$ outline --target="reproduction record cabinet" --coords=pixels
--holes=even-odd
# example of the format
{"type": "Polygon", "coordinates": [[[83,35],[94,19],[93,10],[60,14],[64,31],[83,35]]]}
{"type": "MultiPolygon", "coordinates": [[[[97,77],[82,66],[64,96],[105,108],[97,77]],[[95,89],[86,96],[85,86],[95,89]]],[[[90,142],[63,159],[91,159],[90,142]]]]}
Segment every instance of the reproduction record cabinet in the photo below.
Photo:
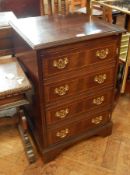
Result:
{"type": "Polygon", "coordinates": [[[46,16],[21,19],[11,22],[12,28],[13,26],[15,38],[14,36],[15,53],[29,78],[32,82],[33,86],[33,90],[32,94],[28,94],[30,101],[30,105],[24,107],[28,115],[29,125],[41,154],[45,162],[52,160],[65,148],[79,141],[94,135],[106,136],[111,134],[112,130],[112,123],[111,118],[114,100],[114,96],[120,44],[122,30],[116,26],[108,24],[98,19],[92,18],[88,16],[80,14],[72,14],[74,15],[52,17],[46,16]]]}

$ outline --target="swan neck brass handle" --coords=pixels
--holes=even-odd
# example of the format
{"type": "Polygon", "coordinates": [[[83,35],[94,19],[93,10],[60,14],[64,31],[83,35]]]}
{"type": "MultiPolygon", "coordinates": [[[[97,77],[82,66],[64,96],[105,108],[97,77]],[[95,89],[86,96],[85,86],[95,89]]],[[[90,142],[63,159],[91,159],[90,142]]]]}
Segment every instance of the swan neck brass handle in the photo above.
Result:
{"type": "Polygon", "coordinates": [[[69,133],[69,129],[67,128],[65,129],[64,129],[60,131],[59,130],[56,134],[57,137],[61,138],[65,138],[69,133]]]}
{"type": "Polygon", "coordinates": [[[102,116],[100,116],[93,118],[91,121],[92,123],[98,125],[96,124],[100,124],[103,118],[102,116]]]}
{"type": "Polygon", "coordinates": [[[100,105],[104,102],[104,96],[103,96],[93,99],[93,104],[100,105]]]}
{"type": "Polygon", "coordinates": [[[69,61],[67,57],[63,58],[61,58],[57,60],[54,60],[53,63],[53,67],[55,67],[60,70],[60,69],[64,69],[67,65],[69,62],[69,61]]]}
{"type": "Polygon", "coordinates": [[[95,82],[99,84],[100,84],[104,83],[107,78],[106,74],[102,74],[100,75],[96,75],[94,78],[94,82],[95,82]]]}
{"type": "Polygon", "coordinates": [[[69,109],[67,107],[66,109],[62,109],[58,111],[55,113],[55,117],[62,119],[66,117],[69,113],[69,109]]]}
{"type": "Polygon", "coordinates": [[[60,96],[62,96],[66,94],[69,90],[69,86],[67,85],[63,86],[61,86],[57,88],[56,87],[54,91],[55,93],[56,94],[60,96]]]}
{"type": "Polygon", "coordinates": [[[105,59],[109,53],[109,49],[107,47],[106,49],[98,50],[96,52],[96,56],[101,59],[105,59]]]}

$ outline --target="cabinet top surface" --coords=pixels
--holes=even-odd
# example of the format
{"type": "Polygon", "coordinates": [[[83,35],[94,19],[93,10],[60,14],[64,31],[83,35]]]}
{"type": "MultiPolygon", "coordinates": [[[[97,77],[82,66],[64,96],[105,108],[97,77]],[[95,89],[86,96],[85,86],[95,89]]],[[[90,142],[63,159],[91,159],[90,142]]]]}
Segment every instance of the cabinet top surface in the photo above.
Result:
{"type": "Polygon", "coordinates": [[[36,50],[44,48],[48,48],[54,46],[65,44],[73,43],[75,42],[87,40],[115,34],[120,33],[123,31],[123,30],[114,25],[111,25],[100,20],[81,14],[73,14],[75,15],[62,16],[58,16],[52,17],[48,16],[44,16],[25,18],[12,21],[10,23],[13,28],[26,42],[31,48],[36,50]]]}

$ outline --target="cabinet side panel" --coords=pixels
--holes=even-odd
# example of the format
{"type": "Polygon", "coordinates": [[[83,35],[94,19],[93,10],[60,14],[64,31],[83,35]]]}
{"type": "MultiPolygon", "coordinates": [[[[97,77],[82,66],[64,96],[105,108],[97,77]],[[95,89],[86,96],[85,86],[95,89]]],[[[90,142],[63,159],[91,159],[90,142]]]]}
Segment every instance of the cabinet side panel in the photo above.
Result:
{"type": "Polygon", "coordinates": [[[43,119],[41,110],[41,106],[40,93],[41,93],[40,88],[40,81],[38,64],[37,57],[37,52],[33,50],[27,45],[25,41],[16,34],[15,35],[14,42],[15,54],[22,67],[24,70],[24,71],[31,82],[33,87],[31,93],[30,91],[27,95],[29,99],[30,103],[29,105],[25,106],[25,111],[27,112],[28,116],[29,123],[33,133],[35,139],[38,145],[40,145],[41,148],[44,148],[46,139],[44,139],[43,134],[44,133],[43,128],[45,131],[45,127],[43,127],[43,119]]]}

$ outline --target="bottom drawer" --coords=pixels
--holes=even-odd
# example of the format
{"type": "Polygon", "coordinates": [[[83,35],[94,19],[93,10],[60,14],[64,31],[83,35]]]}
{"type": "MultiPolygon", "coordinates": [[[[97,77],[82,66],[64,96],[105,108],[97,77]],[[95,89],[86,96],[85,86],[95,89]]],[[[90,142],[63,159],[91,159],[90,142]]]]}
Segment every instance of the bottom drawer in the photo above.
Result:
{"type": "Polygon", "coordinates": [[[66,139],[71,137],[74,136],[81,134],[84,132],[86,132],[91,129],[98,127],[106,123],[110,120],[110,111],[106,111],[104,112],[100,112],[95,114],[87,115],[89,114],[84,114],[84,117],[79,116],[82,118],[80,121],[72,122],[68,124],[66,124],[61,127],[56,128],[52,129],[48,129],[48,144],[54,144],[61,141],[66,140],[66,139]]]}

